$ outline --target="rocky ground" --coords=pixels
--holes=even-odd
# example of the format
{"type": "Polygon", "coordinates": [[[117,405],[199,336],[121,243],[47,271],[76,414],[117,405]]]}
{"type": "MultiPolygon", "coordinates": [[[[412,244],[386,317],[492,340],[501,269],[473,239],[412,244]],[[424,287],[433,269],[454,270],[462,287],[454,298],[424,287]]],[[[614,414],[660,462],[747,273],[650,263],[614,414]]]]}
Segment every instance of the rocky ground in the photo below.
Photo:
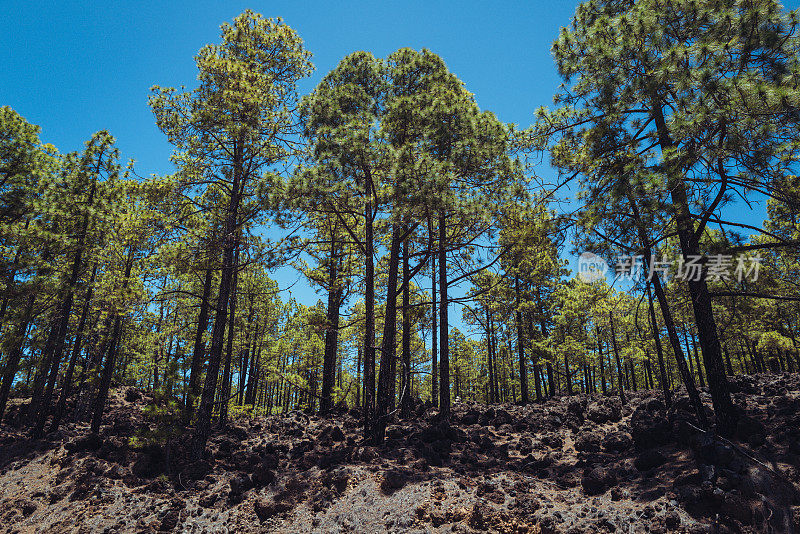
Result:
{"type": "Polygon", "coordinates": [[[357,410],[321,418],[296,412],[264,418],[239,418],[211,438],[209,460],[185,463],[185,436],[156,431],[168,410],[152,410],[155,400],[133,389],[116,389],[102,435],[91,437],[85,424],[70,424],[43,440],[30,441],[19,424],[26,400],[15,399],[5,425],[0,425],[0,532],[485,532],[573,533],[596,532],[790,532],[800,529],[800,375],[741,376],[733,379],[734,398],[742,413],[736,435],[728,441],[697,430],[687,398],[681,396],[666,410],[657,391],[632,393],[623,407],[616,397],[577,395],[527,406],[459,404],[454,407],[450,427],[439,424],[436,410],[420,403],[413,417],[389,425],[385,444],[379,448],[363,444],[357,410]]]}

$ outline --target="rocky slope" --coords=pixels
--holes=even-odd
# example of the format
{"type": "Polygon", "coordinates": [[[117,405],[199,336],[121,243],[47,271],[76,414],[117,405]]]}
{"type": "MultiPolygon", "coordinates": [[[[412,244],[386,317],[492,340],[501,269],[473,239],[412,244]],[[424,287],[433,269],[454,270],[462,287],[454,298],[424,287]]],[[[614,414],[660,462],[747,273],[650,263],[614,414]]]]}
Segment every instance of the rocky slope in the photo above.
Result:
{"type": "Polygon", "coordinates": [[[698,430],[686,397],[680,397],[666,410],[657,391],[636,392],[623,407],[616,397],[578,395],[526,406],[487,406],[463,403],[454,407],[450,426],[441,425],[434,408],[419,403],[413,417],[390,424],[383,447],[364,445],[355,409],[322,418],[295,412],[280,416],[237,420],[213,436],[207,461],[186,463],[186,435],[157,433],[155,420],[169,411],[146,409],[157,401],[132,389],[117,389],[101,436],[89,436],[85,424],[70,424],[43,440],[30,441],[18,425],[26,401],[15,398],[9,418],[0,427],[0,532],[462,532],[578,533],[591,532],[788,532],[800,529],[800,375],[773,375],[733,378],[734,399],[743,412],[736,435],[728,441],[698,430]]]}

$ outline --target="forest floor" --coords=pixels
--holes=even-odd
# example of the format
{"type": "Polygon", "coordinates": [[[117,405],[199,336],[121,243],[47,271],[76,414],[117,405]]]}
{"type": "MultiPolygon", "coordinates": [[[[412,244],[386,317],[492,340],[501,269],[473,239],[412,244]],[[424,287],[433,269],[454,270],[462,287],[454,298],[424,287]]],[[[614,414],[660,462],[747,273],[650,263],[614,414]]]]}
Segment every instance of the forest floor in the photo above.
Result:
{"type": "Polygon", "coordinates": [[[152,412],[144,408],[155,401],[133,388],[115,389],[100,437],[89,437],[87,425],[71,423],[42,440],[30,441],[17,421],[27,399],[14,399],[6,424],[0,426],[0,532],[458,532],[557,533],[612,532],[800,532],[800,374],[733,377],[734,398],[742,413],[737,434],[728,441],[695,430],[687,397],[679,396],[667,411],[657,391],[632,392],[623,407],[617,397],[577,395],[552,399],[542,404],[489,406],[461,402],[454,407],[449,428],[439,424],[435,408],[419,403],[413,417],[390,424],[383,447],[364,446],[356,410],[321,418],[294,412],[279,416],[237,419],[209,439],[210,459],[189,464],[182,461],[187,438],[171,437],[169,449],[156,443],[152,412]]]}

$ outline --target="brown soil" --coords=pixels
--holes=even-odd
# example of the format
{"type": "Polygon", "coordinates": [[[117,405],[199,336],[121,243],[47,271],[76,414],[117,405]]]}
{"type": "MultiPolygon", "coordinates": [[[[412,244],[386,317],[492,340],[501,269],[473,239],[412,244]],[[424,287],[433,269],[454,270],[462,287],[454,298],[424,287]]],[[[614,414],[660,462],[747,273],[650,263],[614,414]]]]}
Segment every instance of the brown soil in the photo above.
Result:
{"type": "Polygon", "coordinates": [[[6,424],[0,426],[0,532],[485,532],[575,533],[592,532],[787,532],[800,528],[800,503],[796,484],[800,479],[800,375],[738,376],[732,384],[742,414],[737,433],[729,441],[698,431],[686,397],[679,397],[667,411],[655,391],[633,393],[623,407],[615,397],[576,395],[527,406],[459,404],[454,407],[450,427],[440,424],[435,408],[419,403],[414,416],[389,425],[385,445],[376,448],[363,443],[356,409],[322,418],[297,412],[264,418],[239,419],[211,437],[207,461],[185,462],[187,435],[160,435],[147,407],[155,402],[151,397],[126,387],[113,391],[107,422],[99,437],[89,435],[86,423],[70,423],[44,440],[30,441],[19,424],[27,401],[14,398],[6,424]]]}

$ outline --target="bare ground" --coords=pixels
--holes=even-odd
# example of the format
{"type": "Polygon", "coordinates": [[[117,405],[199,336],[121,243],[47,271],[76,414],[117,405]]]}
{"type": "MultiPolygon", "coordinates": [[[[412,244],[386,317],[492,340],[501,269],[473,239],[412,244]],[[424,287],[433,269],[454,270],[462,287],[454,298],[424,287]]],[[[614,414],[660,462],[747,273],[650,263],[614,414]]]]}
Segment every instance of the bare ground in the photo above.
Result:
{"type": "Polygon", "coordinates": [[[158,416],[144,408],[159,402],[129,387],[113,391],[107,422],[98,438],[89,435],[87,424],[71,423],[42,440],[30,441],[21,425],[26,399],[14,399],[6,423],[0,426],[0,532],[485,532],[575,533],[594,532],[789,532],[800,529],[800,375],[737,376],[732,384],[742,415],[737,433],[729,441],[698,431],[686,397],[679,397],[667,411],[656,391],[632,393],[623,407],[616,397],[577,395],[526,406],[456,404],[448,427],[440,422],[435,408],[418,403],[413,416],[389,425],[385,445],[375,448],[362,442],[357,409],[322,418],[295,412],[280,416],[238,419],[211,437],[207,461],[186,462],[187,435],[158,433],[156,421],[170,414],[166,407],[158,416]]]}

